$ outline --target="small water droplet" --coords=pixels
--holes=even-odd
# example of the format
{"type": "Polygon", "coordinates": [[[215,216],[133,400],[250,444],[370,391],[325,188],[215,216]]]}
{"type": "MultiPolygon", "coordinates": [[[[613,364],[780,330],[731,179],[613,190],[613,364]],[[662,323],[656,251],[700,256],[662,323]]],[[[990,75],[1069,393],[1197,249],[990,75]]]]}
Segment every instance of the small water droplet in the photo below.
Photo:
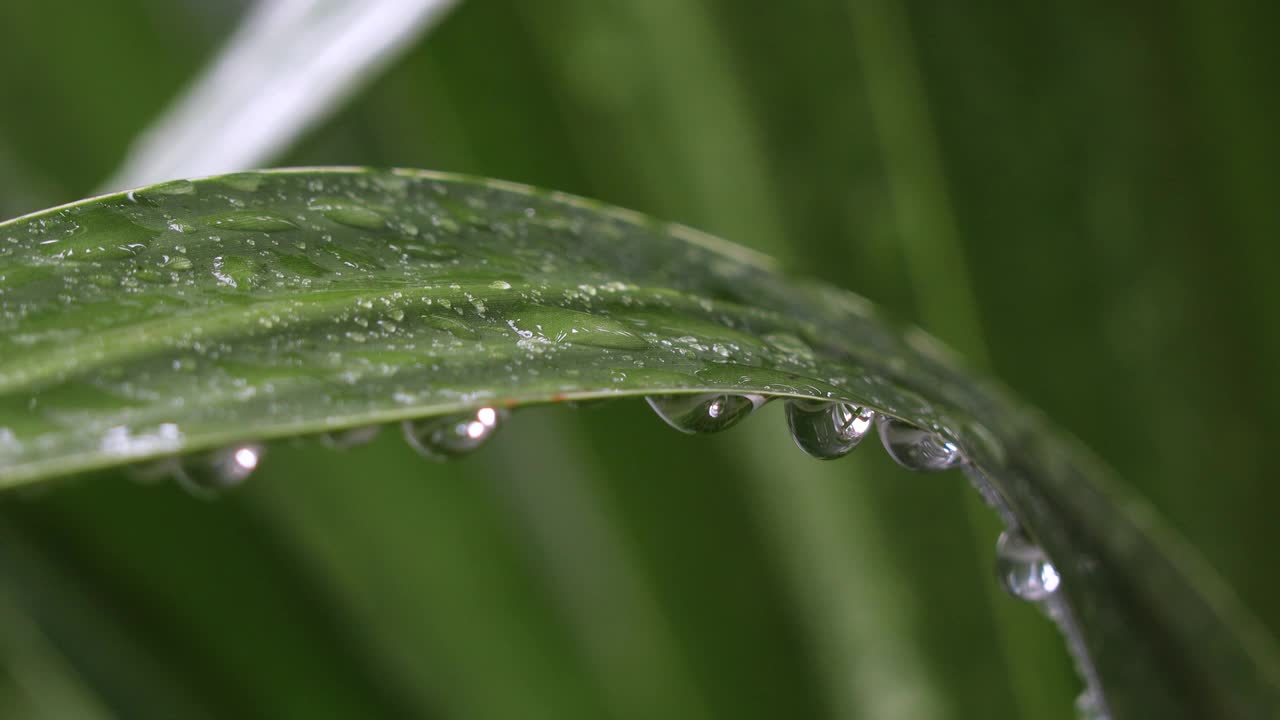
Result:
{"type": "Polygon", "coordinates": [[[195,496],[209,498],[242,484],[259,465],[265,452],[263,444],[245,443],[231,446],[206,454],[183,459],[174,465],[174,476],[179,485],[195,496]]]}
{"type": "Polygon", "coordinates": [[[422,456],[435,460],[444,460],[469,453],[477,449],[494,434],[510,413],[493,407],[482,407],[473,412],[460,415],[409,420],[402,423],[402,431],[409,445],[422,456]]]}
{"type": "Polygon", "coordinates": [[[852,451],[870,431],[875,417],[874,412],[851,404],[816,400],[794,399],[787,402],[786,411],[787,422],[793,439],[801,450],[817,459],[833,459],[841,457],[852,451]]]}
{"type": "Polygon", "coordinates": [[[382,426],[378,425],[370,425],[333,432],[324,433],[320,435],[320,441],[327,447],[339,450],[346,450],[366,445],[376,438],[380,431],[382,426]]]}
{"type": "Polygon", "coordinates": [[[996,574],[1003,588],[1013,596],[1031,602],[1042,601],[1058,589],[1061,582],[1060,576],[1041,548],[1033,543],[1020,531],[1004,531],[996,542],[996,574]]]}
{"type": "Polygon", "coordinates": [[[918,471],[939,471],[949,469],[963,460],[958,446],[937,434],[900,420],[880,415],[877,419],[877,428],[883,445],[892,459],[905,468],[918,471]]]}
{"type": "Polygon", "coordinates": [[[715,393],[697,395],[652,395],[644,398],[662,420],[675,429],[688,434],[718,432],[729,428],[738,423],[757,407],[766,401],[762,396],[715,393]]]}

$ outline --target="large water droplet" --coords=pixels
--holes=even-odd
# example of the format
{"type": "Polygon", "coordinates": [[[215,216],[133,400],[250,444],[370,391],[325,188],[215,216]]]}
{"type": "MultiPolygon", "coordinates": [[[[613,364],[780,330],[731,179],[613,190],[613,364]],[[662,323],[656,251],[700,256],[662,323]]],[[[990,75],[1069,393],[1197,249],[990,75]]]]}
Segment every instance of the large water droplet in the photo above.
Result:
{"type": "Polygon", "coordinates": [[[1021,531],[1003,531],[996,544],[996,571],[998,579],[1005,590],[1015,597],[1032,602],[1042,601],[1057,590],[1061,582],[1060,576],[1041,548],[1033,543],[1021,531]]]}
{"type": "Polygon", "coordinates": [[[377,211],[358,203],[340,198],[316,198],[308,204],[309,209],[319,210],[329,219],[340,224],[358,229],[373,230],[380,230],[384,228],[386,223],[385,217],[377,211]]]}
{"type": "Polygon", "coordinates": [[[186,195],[195,193],[196,189],[195,185],[191,181],[181,179],[153,185],[144,189],[143,192],[164,195],[186,195]]]}
{"type": "Polygon", "coordinates": [[[766,400],[762,396],[709,393],[698,395],[659,395],[647,396],[646,400],[660,418],[673,428],[688,434],[718,432],[735,425],[766,400]]]}
{"type": "Polygon", "coordinates": [[[811,456],[821,459],[833,459],[841,457],[852,451],[870,431],[875,415],[871,410],[846,403],[830,402],[816,400],[794,399],[787,402],[786,411],[787,422],[793,439],[799,448],[811,456]]]}
{"type": "Polygon", "coordinates": [[[414,258],[432,261],[444,261],[451,260],[459,256],[460,251],[451,245],[439,244],[426,245],[417,243],[411,243],[403,246],[403,250],[406,255],[414,258]]]}
{"type": "Polygon", "coordinates": [[[213,257],[211,274],[221,283],[228,286],[242,289],[251,287],[257,284],[257,275],[260,269],[253,260],[244,257],[230,255],[213,257]]]}
{"type": "Polygon", "coordinates": [[[498,428],[508,415],[507,411],[491,407],[482,407],[473,412],[460,415],[404,421],[402,427],[405,438],[412,448],[425,457],[435,460],[444,460],[469,453],[480,447],[498,428]]]}
{"type": "Polygon", "coordinates": [[[266,176],[260,173],[248,172],[244,172],[221,176],[215,179],[218,181],[236,189],[247,192],[256,192],[266,176]]]}
{"type": "Polygon", "coordinates": [[[380,425],[361,426],[340,431],[324,433],[320,436],[321,443],[328,447],[339,450],[346,450],[366,445],[376,438],[381,429],[380,425]]]}
{"type": "Polygon", "coordinates": [[[958,446],[937,434],[900,420],[880,415],[877,419],[877,427],[883,445],[892,459],[905,468],[918,471],[939,471],[948,469],[958,464],[962,459],[958,446]]]}
{"type": "Polygon", "coordinates": [[[618,321],[608,317],[562,308],[531,304],[511,311],[507,317],[507,324],[522,337],[552,344],[566,344],[585,345],[623,350],[639,350],[649,347],[648,342],[633,333],[630,328],[618,321]]]}
{"type": "Polygon", "coordinates": [[[194,495],[201,497],[211,497],[242,484],[259,465],[265,452],[264,446],[252,442],[230,446],[207,454],[182,459],[174,467],[174,476],[179,485],[194,495]]]}

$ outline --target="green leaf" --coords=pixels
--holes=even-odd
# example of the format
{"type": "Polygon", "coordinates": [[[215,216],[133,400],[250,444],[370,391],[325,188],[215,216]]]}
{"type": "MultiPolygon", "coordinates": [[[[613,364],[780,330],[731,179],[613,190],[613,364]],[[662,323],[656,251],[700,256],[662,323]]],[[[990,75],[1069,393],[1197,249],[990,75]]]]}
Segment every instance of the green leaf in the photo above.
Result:
{"type": "Polygon", "coordinates": [[[57,208],[0,225],[0,477],[6,486],[224,445],[530,403],[675,393],[717,393],[850,402],[908,423],[960,448],[970,479],[1009,525],[1022,528],[1054,560],[1063,588],[1042,605],[1061,625],[1085,678],[1098,687],[1114,717],[1272,717],[1280,708],[1280,683],[1271,644],[1213,576],[1138,501],[1121,495],[1100,462],[993,383],[970,376],[931,337],[898,327],[857,296],[819,284],[783,278],[764,257],[691,230],[581,199],[495,181],[413,171],[303,169],[179,181],[57,208]]]}

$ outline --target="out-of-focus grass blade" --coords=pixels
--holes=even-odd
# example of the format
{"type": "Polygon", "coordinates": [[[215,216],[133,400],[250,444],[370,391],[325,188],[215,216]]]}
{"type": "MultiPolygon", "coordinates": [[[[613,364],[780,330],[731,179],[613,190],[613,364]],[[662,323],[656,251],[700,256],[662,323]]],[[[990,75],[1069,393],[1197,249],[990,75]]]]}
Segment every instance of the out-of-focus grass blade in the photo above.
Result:
{"type": "Polygon", "coordinates": [[[458,0],[266,0],[253,8],[218,57],[134,144],[120,169],[104,184],[107,189],[130,187],[178,176],[196,176],[247,169],[264,164],[350,96],[370,76],[388,63],[421,33],[440,21],[458,0]]]}

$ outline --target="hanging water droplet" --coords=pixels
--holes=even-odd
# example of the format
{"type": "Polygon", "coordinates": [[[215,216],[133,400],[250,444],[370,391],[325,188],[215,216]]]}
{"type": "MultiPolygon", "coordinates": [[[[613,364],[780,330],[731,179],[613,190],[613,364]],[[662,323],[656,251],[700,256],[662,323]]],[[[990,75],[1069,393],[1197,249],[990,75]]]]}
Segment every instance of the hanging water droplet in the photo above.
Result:
{"type": "Polygon", "coordinates": [[[182,459],[174,465],[174,476],[179,485],[195,496],[209,498],[243,483],[259,465],[266,448],[254,442],[230,446],[207,454],[182,459]]]}
{"type": "Polygon", "coordinates": [[[1000,535],[996,545],[996,571],[998,579],[1005,590],[1015,597],[1032,602],[1042,601],[1057,590],[1061,583],[1060,576],[1041,548],[1033,543],[1021,531],[1007,530],[1000,535]]]}
{"type": "Polygon", "coordinates": [[[366,445],[376,438],[382,428],[379,424],[360,427],[350,428],[345,430],[320,434],[320,442],[328,447],[339,450],[346,450],[366,445]]]}
{"type": "Polygon", "coordinates": [[[813,457],[820,459],[833,459],[841,457],[852,451],[870,431],[875,415],[873,411],[850,404],[816,400],[794,399],[787,402],[786,411],[787,422],[793,439],[801,450],[813,457]]]}
{"type": "Polygon", "coordinates": [[[957,445],[937,434],[900,420],[885,416],[878,416],[877,426],[881,441],[891,458],[905,468],[918,471],[939,471],[948,469],[956,465],[963,459],[957,445]]]}
{"type": "Polygon", "coordinates": [[[482,407],[471,413],[453,416],[404,421],[402,425],[403,434],[411,447],[425,457],[435,460],[443,460],[475,451],[493,434],[510,413],[506,411],[491,407],[482,407]]]}
{"type": "Polygon", "coordinates": [[[675,429],[688,434],[718,432],[735,425],[757,407],[765,402],[765,398],[758,395],[740,395],[716,393],[697,395],[655,395],[644,398],[663,421],[675,429]]]}

